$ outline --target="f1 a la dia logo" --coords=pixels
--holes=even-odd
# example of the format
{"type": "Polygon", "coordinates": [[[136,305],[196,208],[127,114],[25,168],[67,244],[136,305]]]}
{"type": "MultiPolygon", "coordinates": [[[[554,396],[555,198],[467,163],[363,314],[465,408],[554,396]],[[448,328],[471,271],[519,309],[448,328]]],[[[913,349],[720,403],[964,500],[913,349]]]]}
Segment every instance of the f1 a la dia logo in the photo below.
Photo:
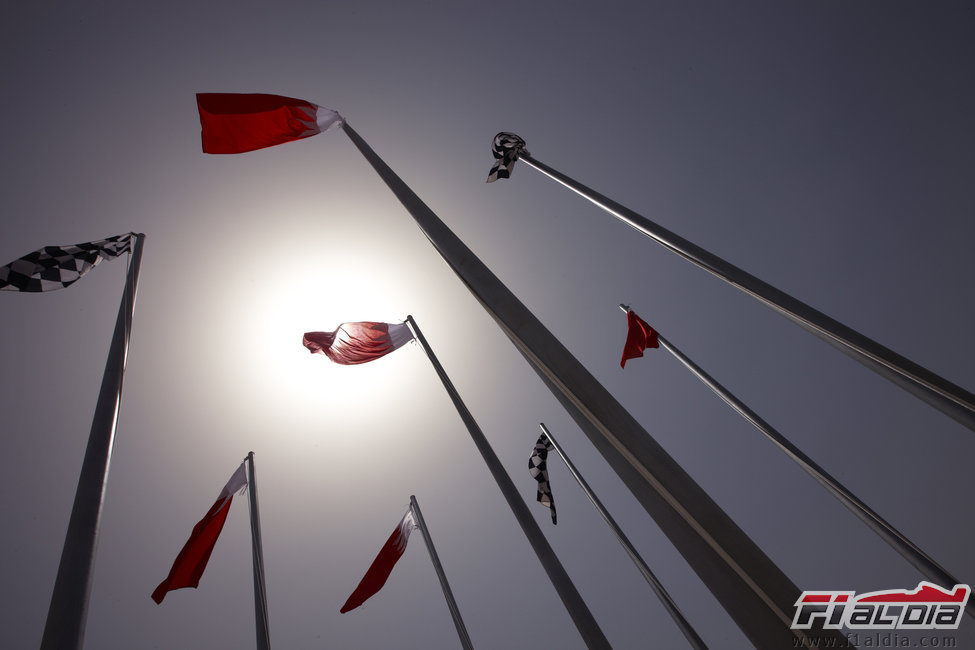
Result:
{"type": "Polygon", "coordinates": [[[898,629],[917,630],[940,629],[957,629],[970,594],[970,588],[968,584],[957,585],[950,591],[923,580],[915,590],[889,590],[870,592],[857,595],[852,591],[804,591],[795,603],[796,611],[791,628],[796,629],[810,629],[818,622],[823,629],[898,629]]]}

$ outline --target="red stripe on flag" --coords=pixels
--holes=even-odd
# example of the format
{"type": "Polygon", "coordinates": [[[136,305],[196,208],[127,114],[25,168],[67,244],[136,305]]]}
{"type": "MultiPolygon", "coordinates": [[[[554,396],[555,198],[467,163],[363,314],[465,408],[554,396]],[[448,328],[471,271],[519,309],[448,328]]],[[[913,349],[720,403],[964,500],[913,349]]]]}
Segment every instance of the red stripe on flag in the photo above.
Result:
{"type": "Polygon", "coordinates": [[[339,611],[345,613],[360,606],[383,587],[396,563],[404,553],[413,524],[412,511],[408,512],[386,542],[360,582],[339,611]]]}
{"type": "Polygon", "coordinates": [[[202,148],[205,153],[216,154],[231,154],[247,152],[305,138],[320,133],[321,129],[317,123],[318,106],[304,100],[269,94],[198,93],[197,100],[202,132],[202,148]]]}
{"type": "Polygon", "coordinates": [[[181,550],[173,564],[168,576],[154,591],[151,596],[156,603],[160,605],[167,592],[177,589],[189,587],[196,588],[205,569],[216,542],[222,530],[231,506],[233,495],[247,485],[245,466],[242,462],[221,491],[216,501],[203,518],[194,527],[189,538],[181,550]]]}
{"type": "Polygon", "coordinates": [[[629,359],[642,357],[645,349],[659,347],[658,335],[652,327],[630,310],[627,314],[628,332],[621,359],[621,367],[625,368],[625,362],[629,359]]]}
{"type": "Polygon", "coordinates": [[[232,500],[232,495],[225,498],[218,498],[202,520],[196,524],[188,540],[179,553],[166,579],[159,584],[150,597],[159,605],[169,591],[188,587],[197,588],[208,561],[226,520],[232,500]]]}

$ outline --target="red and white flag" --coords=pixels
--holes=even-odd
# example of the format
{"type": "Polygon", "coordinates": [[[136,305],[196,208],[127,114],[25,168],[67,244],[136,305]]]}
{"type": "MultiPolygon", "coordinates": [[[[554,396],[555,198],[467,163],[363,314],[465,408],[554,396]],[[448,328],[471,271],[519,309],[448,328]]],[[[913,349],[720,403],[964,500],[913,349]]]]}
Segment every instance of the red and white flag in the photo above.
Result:
{"type": "Polygon", "coordinates": [[[193,529],[188,540],[179,553],[167,577],[154,591],[150,597],[159,605],[169,591],[189,587],[196,588],[205,569],[216,542],[225,523],[234,494],[242,490],[247,484],[246,470],[243,462],[221,491],[216,501],[204,517],[193,529]]]}
{"type": "Polygon", "coordinates": [[[216,154],[233,154],[251,151],[309,137],[342,125],[342,119],[337,112],[300,99],[268,94],[197,93],[197,101],[202,130],[202,148],[205,153],[216,154]]]}
{"type": "Polygon", "coordinates": [[[621,359],[621,367],[625,368],[625,362],[629,359],[643,357],[643,351],[648,348],[659,348],[658,333],[631,310],[627,310],[628,331],[621,359]]]}
{"type": "Polygon", "coordinates": [[[306,332],[303,336],[303,344],[310,352],[323,354],[336,363],[344,365],[352,365],[364,363],[377,359],[399,348],[413,339],[413,334],[406,323],[352,322],[342,324],[334,332],[306,332]]]}
{"type": "Polygon", "coordinates": [[[384,545],[358,585],[342,607],[340,612],[345,613],[358,607],[382,588],[386,582],[394,566],[405,551],[410,534],[414,528],[418,527],[412,508],[410,508],[384,545]]]}

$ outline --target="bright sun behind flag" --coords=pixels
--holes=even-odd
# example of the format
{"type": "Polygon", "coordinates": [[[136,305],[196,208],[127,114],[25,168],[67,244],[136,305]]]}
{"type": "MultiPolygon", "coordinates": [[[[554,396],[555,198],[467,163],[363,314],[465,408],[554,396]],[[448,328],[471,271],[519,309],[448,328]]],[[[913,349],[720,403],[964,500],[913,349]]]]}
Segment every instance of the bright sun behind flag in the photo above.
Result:
{"type": "MultiPolygon", "coordinates": [[[[300,344],[304,331],[331,328],[358,315],[380,314],[393,321],[402,319],[410,302],[412,276],[388,261],[389,253],[383,246],[361,254],[332,244],[345,238],[362,236],[358,230],[350,227],[315,245],[320,254],[296,259],[293,251],[303,243],[294,239],[268,243],[262,253],[270,260],[289,260],[268,265],[239,291],[219,293],[195,318],[204,323],[213,322],[212,336],[220,336],[221,346],[201,345],[193,350],[200,356],[201,373],[212,373],[206,380],[223,382],[239,401],[262,413],[283,409],[301,416],[307,426],[290,429],[288,436],[322,435],[324,431],[334,432],[337,440],[348,440],[338,432],[357,419],[338,406],[365,408],[371,390],[385,390],[400,408],[397,388],[405,380],[401,372],[407,367],[423,368],[410,354],[385,363],[351,368],[337,366],[310,355],[300,344]],[[363,275],[355,282],[336,282],[332,279],[364,265],[374,270],[375,275],[363,275]],[[228,356],[228,348],[239,352],[228,356]]],[[[296,221],[312,237],[321,237],[316,225],[296,221]]],[[[273,417],[266,422],[274,430],[273,417]]]]}
{"type": "Polygon", "coordinates": [[[374,322],[354,322],[341,324],[334,332],[305,332],[302,344],[312,353],[321,353],[336,363],[343,365],[352,365],[364,363],[377,359],[397,349],[413,339],[413,335],[406,323],[393,324],[374,322]]]}

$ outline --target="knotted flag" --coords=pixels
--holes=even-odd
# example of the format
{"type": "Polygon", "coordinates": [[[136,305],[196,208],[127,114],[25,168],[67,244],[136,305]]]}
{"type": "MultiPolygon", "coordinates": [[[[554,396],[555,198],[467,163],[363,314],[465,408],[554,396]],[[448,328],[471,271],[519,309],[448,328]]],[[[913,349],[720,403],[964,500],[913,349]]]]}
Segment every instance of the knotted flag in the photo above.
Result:
{"type": "Polygon", "coordinates": [[[132,233],[96,241],[66,246],[48,246],[28,254],[4,266],[0,266],[0,290],[27,292],[45,292],[64,288],[72,284],[104,259],[112,259],[131,251],[132,233]]]}
{"type": "Polygon", "coordinates": [[[502,132],[495,136],[492,146],[492,154],[497,159],[490,171],[486,182],[493,182],[500,178],[509,178],[514,164],[521,154],[530,155],[525,148],[525,141],[514,133],[502,132]]]}
{"type": "Polygon", "coordinates": [[[547,470],[547,454],[555,448],[543,432],[539,438],[529,459],[529,470],[531,475],[537,482],[537,501],[550,509],[553,524],[557,524],[557,516],[547,470]]]}
{"type": "Polygon", "coordinates": [[[221,491],[216,501],[204,517],[194,527],[188,540],[179,553],[166,579],[156,587],[151,596],[156,603],[160,605],[168,591],[189,587],[196,588],[206,567],[212,551],[225,523],[234,494],[244,489],[247,485],[246,469],[242,463],[221,491]]]}
{"type": "Polygon", "coordinates": [[[379,552],[377,556],[356,588],[341,608],[339,613],[345,613],[360,606],[383,587],[396,563],[404,553],[412,530],[418,527],[412,508],[409,508],[398,525],[379,552]]]}
{"type": "Polygon", "coordinates": [[[406,323],[393,324],[376,322],[351,322],[340,325],[334,332],[306,332],[303,336],[303,344],[310,352],[323,354],[336,363],[344,365],[352,365],[364,363],[377,359],[397,349],[413,339],[413,334],[406,323]]]}
{"type": "Polygon", "coordinates": [[[648,348],[659,348],[658,333],[631,310],[627,310],[628,331],[622,354],[621,367],[625,368],[626,360],[643,356],[643,351],[648,348]]]}
{"type": "Polygon", "coordinates": [[[216,154],[233,154],[251,151],[309,137],[342,125],[342,117],[336,112],[304,100],[269,94],[198,93],[197,100],[202,132],[202,148],[205,153],[216,154]]]}

